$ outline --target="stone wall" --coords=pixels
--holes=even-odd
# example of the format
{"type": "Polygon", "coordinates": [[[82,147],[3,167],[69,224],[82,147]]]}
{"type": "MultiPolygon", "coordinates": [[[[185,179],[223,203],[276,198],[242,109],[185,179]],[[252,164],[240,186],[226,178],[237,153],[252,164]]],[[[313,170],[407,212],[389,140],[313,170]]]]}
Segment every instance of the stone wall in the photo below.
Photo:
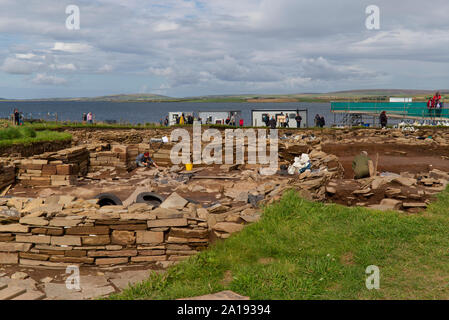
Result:
{"type": "Polygon", "coordinates": [[[0,190],[14,183],[15,181],[15,167],[13,166],[7,166],[1,163],[0,164],[0,190]]]}
{"type": "Polygon", "coordinates": [[[189,217],[182,211],[171,209],[158,208],[153,210],[151,206],[146,204],[135,204],[127,208],[116,206],[98,208],[95,200],[75,200],[71,197],[62,196],[57,198],[37,199],[32,200],[23,198],[0,199],[0,205],[14,207],[21,214],[0,219],[0,264],[18,264],[26,266],[64,267],[70,264],[93,266],[103,266],[164,261],[177,261],[185,259],[206,247],[209,242],[208,226],[205,220],[189,217]]]}
{"type": "Polygon", "coordinates": [[[17,178],[24,186],[63,186],[76,185],[78,176],[83,176],[87,174],[88,167],[89,153],[85,147],[72,147],[74,148],[65,149],[55,153],[46,153],[33,157],[30,159],[18,160],[16,164],[18,168],[18,173],[17,178]]]}
{"type": "Polygon", "coordinates": [[[132,155],[128,153],[131,147],[124,145],[111,145],[107,144],[102,146],[96,150],[90,150],[89,172],[93,172],[97,171],[102,168],[106,167],[110,167],[123,170],[128,170],[132,168],[131,166],[133,161],[132,155]]]}

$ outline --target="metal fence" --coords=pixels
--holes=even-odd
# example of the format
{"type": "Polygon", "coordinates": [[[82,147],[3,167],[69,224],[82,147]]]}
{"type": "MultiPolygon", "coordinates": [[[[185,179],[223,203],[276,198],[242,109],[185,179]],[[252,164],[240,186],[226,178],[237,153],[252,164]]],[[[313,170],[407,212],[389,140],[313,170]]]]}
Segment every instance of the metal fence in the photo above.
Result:
{"type": "Polygon", "coordinates": [[[387,115],[392,116],[414,119],[418,118],[425,119],[436,119],[440,118],[443,120],[449,119],[449,108],[445,107],[438,109],[434,108],[429,110],[427,107],[427,103],[423,102],[400,103],[378,102],[331,102],[331,112],[338,113],[345,113],[364,114],[377,115],[386,110],[387,115]]]}

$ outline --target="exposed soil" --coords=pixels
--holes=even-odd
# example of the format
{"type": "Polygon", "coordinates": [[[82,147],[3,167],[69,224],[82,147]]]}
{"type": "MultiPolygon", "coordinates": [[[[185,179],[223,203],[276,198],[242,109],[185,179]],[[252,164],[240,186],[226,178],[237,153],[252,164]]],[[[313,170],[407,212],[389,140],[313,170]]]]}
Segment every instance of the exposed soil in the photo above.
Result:
{"type": "Polygon", "coordinates": [[[35,155],[41,154],[47,152],[53,152],[68,148],[71,146],[71,141],[69,140],[67,141],[63,141],[41,142],[35,142],[29,145],[14,145],[6,147],[0,147],[0,155],[8,157],[12,155],[17,155],[23,157],[29,157],[35,155]]]}
{"type": "Polygon", "coordinates": [[[403,172],[418,173],[428,171],[431,169],[438,169],[447,172],[449,171],[449,160],[444,157],[449,157],[449,149],[436,146],[421,146],[417,147],[412,145],[384,144],[368,144],[357,143],[353,144],[327,144],[323,145],[323,151],[327,153],[334,154],[338,157],[345,170],[345,178],[349,179],[353,178],[352,162],[355,156],[361,152],[366,151],[374,162],[376,161],[376,155],[379,154],[378,169],[379,172],[386,172],[399,173],[403,172]],[[429,165],[433,166],[430,169],[429,165]]]}

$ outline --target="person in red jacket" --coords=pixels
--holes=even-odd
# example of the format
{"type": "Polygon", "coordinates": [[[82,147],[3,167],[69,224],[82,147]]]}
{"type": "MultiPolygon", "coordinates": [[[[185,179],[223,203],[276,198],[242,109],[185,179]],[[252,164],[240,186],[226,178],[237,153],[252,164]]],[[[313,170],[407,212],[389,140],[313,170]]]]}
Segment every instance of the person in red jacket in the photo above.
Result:
{"type": "Polygon", "coordinates": [[[441,96],[439,91],[437,91],[433,97],[432,100],[432,106],[433,111],[432,113],[434,117],[435,115],[435,108],[439,108],[440,107],[439,103],[440,105],[441,96]]]}
{"type": "Polygon", "coordinates": [[[432,107],[435,108],[440,101],[441,100],[441,96],[439,92],[436,92],[432,99],[432,107]]]}

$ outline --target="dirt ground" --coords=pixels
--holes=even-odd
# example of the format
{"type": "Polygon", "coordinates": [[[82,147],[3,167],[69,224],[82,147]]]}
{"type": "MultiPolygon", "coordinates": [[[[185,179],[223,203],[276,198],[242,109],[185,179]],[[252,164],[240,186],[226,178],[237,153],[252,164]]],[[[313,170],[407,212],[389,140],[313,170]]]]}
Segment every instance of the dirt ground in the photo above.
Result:
{"type": "Polygon", "coordinates": [[[429,165],[434,169],[438,169],[449,173],[449,161],[447,160],[449,156],[449,148],[445,148],[434,146],[420,146],[393,144],[377,144],[355,143],[353,144],[323,144],[323,150],[324,152],[336,155],[343,166],[345,170],[345,178],[350,180],[353,176],[352,163],[355,156],[359,154],[363,151],[366,151],[371,159],[376,162],[377,153],[379,155],[378,164],[378,172],[386,172],[399,173],[404,172],[417,173],[429,171],[429,165]]]}

